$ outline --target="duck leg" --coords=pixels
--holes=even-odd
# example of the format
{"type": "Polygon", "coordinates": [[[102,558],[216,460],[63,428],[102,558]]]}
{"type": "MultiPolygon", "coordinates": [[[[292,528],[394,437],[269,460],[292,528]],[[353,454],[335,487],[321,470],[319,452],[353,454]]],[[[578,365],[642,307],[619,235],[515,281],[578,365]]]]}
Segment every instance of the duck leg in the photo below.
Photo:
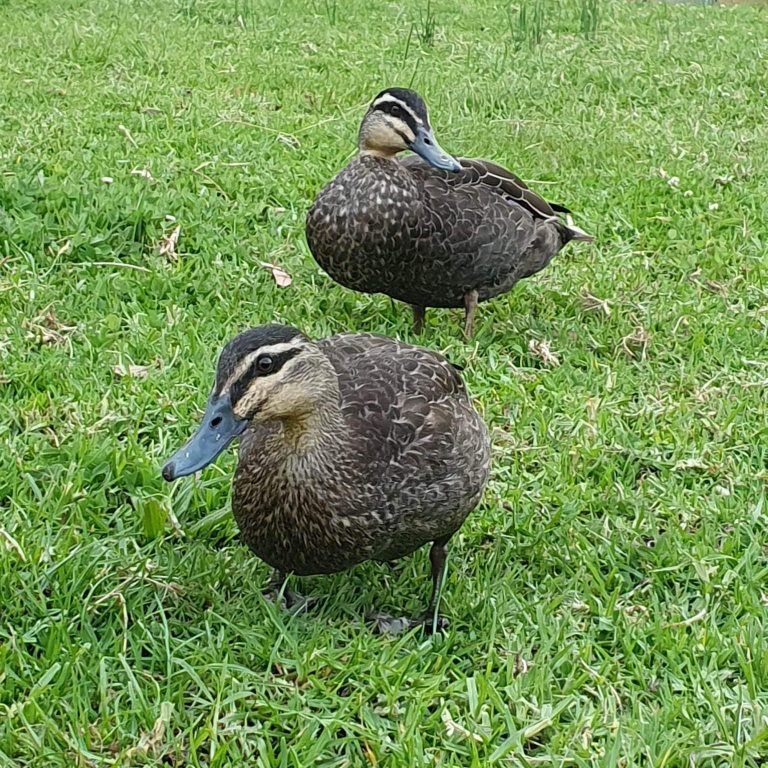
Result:
{"type": "Polygon", "coordinates": [[[413,316],[413,333],[416,335],[420,335],[423,330],[425,319],[425,307],[423,306],[413,304],[411,305],[413,316]]]}
{"type": "Polygon", "coordinates": [[[397,618],[381,614],[376,614],[370,617],[375,623],[376,632],[383,634],[397,634],[405,630],[421,625],[429,633],[445,629],[449,623],[437,613],[445,568],[448,538],[434,541],[430,551],[430,556],[432,583],[432,591],[427,609],[419,618],[413,619],[405,617],[397,618]]]}
{"type": "Polygon", "coordinates": [[[438,626],[443,620],[437,613],[440,607],[440,594],[443,584],[443,576],[445,573],[445,561],[448,555],[448,542],[444,540],[433,542],[432,547],[429,551],[429,561],[432,568],[432,594],[429,599],[429,603],[425,612],[424,610],[424,623],[432,625],[434,619],[436,619],[438,626]]]}
{"type": "Polygon", "coordinates": [[[286,583],[288,578],[288,575],[278,570],[273,570],[263,594],[265,598],[273,602],[279,598],[282,590],[282,599],[286,608],[290,608],[295,601],[295,596],[286,583]]]}
{"type": "Polygon", "coordinates": [[[282,602],[286,610],[290,610],[294,608],[298,611],[305,609],[315,602],[317,598],[307,598],[298,593],[291,590],[287,585],[288,575],[280,571],[274,570],[268,582],[267,587],[263,593],[265,598],[273,602],[277,601],[280,596],[282,590],[282,602]]]}
{"type": "Polygon", "coordinates": [[[478,291],[475,289],[465,292],[464,296],[465,313],[464,334],[465,338],[468,339],[472,338],[474,331],[474,323],[475,315],[478,303],[478,291]]]}

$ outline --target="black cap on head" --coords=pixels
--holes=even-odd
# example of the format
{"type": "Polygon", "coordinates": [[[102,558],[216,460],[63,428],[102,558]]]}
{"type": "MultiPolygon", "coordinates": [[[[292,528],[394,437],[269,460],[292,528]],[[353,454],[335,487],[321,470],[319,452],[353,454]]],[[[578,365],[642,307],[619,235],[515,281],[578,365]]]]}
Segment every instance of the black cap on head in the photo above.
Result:
{"type": "Polygon", "coordinates": [[[381,91],[371,103],[361,124],[359,143],[361,151],[374,152],[390,157],[405,149],[409,149],[419,155],[434,168],[451,172],[461,171],[461,164],[441,148],[435,138],[430,126],[425,102],[417,93],[409,89],[393,87],[381,91]]]}
{"type": "Polygon", "coordinates": [[[425,127],[429,128],[429,122],[427,108],[425,103],[421,96],[413,90],[396,87],[392,87],[381,91],[373,100],[371,104],[371,108],[386,108],[387,100],[381,101],[383,97],[389,96],[406,106],[418,119],[422,121],[425,127]],[[381,103],[377,106],[377,102],[381,103]]]}
{"type": "Polygon", "coordinates": [[[224,384],[235,370],[240,360],[250,353],[263,347],[286,343],[298,338],[306,339],[303,333],[295,327],[278,324],[267,324],[244,331],[231,340],[221,351],[218,362],[216,376],[216,389],[224,384]]]}

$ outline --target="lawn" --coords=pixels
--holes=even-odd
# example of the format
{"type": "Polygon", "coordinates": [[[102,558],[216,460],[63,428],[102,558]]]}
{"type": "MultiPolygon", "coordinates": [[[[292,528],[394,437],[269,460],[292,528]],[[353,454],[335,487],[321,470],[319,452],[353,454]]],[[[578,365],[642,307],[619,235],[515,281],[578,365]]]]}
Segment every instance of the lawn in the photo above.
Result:
{"type": "Polygon", "coordinates": [[[378,0],[181,0],[165,3],[76,0],[2,0],[0,9],[0,766],[393,766],[759,766],[768,757],[768,341],[768,153],[765,9],[623,2],[526,0],[513,7],[474,0],[403,4],[378,0]],[[234,451],[197,477],[169,487],[160,477],[161,462],[189,435],[205,401],[219,347],[241,328],[278,319],[317,337],[350,328],[412,339],[409,310],[381,296],[357,295],[334,284],[315,266],[303,238],[304,213],[319,189],[352,155],[359,121],[371,96],[387,85],[412,85],[427,98],[437,139],[450,152],[501,161],[551,199],[566,204],[597,243],[568,246],[547,270],[480,309],[475,340],[461,340],[461,313],[432,309],[422,341],[459,363],[494,435],[494,470],[483,504],[455,538],[442,608],[452,623],[444,635],[375,636],[363,617],[376,609],[415,614],[430,588],[426,550],[390,569],[370,563],[338,576],[303,579],[301,590],[322,599],[307,612],[291,616],[260,596],[269,571],[240,543],[228,506],[234,451]],[[261,262],[280,264],[294,280],[281,288],[261,262]]]}

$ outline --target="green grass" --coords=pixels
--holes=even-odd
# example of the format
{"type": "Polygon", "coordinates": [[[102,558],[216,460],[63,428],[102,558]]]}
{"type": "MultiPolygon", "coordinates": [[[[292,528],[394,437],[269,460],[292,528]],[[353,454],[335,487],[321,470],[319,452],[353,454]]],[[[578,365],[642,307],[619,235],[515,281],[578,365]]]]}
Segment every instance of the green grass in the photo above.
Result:
{"type": "Polygon", "coordinates": [[[408,5],[374,0],[179,0],[170,3],[8,0],[0,4],[0,541],[0,766],[595,766],[758,766],[768,753],[768,531],[766,520],[768,364],[766,46],[762,9],[609,2],[575,2],[551,4],[530,47],[512,8],[452,0],[408,5]],[[481,309],[475,342],[461,342],[459,313],[431,311],[424,341],[467,366],[466,377],[494,432],[495,470],[483,504],[455,539],[443,604],[452,626],[443,637],[375,637],[362,618],[370,609],[416,612],[429,592],[426,553],[402,562],[395,571],[369,563],[347,574],[304,580],[302,589],[323,599],[310,613],[288,616],[260,597],[269,571],[240,544],[228,508],[232,455],[194,479],[168,487],[158,475],[162,460],[188,436],[205,401],[218,347],[242,327],[278,319],[318,336],[350,328],[410,338],[408,311],[383,297],[360,296],[332,284],[312,261],[303,239],[303,214],[319,188],[352,154],[359,119],[371,95],[390,84],[413,85],[428,99],[438,140],[453,153],[486,156],[509,166],[546,195],[573,208],[579,225],[598,236],[596,245],[569,247],[548,270],[481,309]],[[293,274],[293,285],[280,290],[259,261],[277,262],[293,274]],[[158,242],[181,225],[175,259],[159,253],[158,242]],[[560,364],[546,364],[534,350],[545,341],[560,364]],[[447,715],[477,738],[446,726],[447,715]],[[114,368],[146,366],[125,377],[114,368]]]}

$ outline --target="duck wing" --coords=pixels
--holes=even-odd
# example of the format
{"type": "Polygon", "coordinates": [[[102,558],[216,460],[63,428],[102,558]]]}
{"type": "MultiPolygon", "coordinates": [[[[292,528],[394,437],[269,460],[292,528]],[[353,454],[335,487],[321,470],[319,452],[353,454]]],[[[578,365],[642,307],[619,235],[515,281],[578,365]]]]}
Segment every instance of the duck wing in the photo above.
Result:
{"type": "MultiPolygon", "coordinates": [[[[562,205],[549,202],[531,189],[520,177],[499,165],[490,161],[476,158],[457,158],[462,168],[457,172],[443,171],[434,168],[417,155],[411,155],[400,158],[400,162],[406,167],[418,173],[421,179],[428,185],[430,177],[451,187],[465,187],[480,186],[495,191],[508,202],[516,203],[529,212],[537,220],[550,220],[558,218],[558,214],[570,214],[571,210],[562,205]]],[[[592,237],[572,225],[569,220],[568,225],[575,239],[585,239],[592,240],[592,237]]]]}
{"type": "Polygon", "coordinates": [[[478,476],[487,471],[487,434],[482,420],[473,407],[459,372],[447,359],[435,352],[374,334],[345,333],[317,342],[336,370],[339,377],[343,412],[353,440],[359,441],[362,457],[381,478],[396,483],[404,481],[427,485],[445,476],[468,471],[478,476]]]}
{"type": "Polygon", "coordinates": [[[486,160],[470,158],[460,158],[461,168],[466,168],[476,179],[475,183],[480,183],[497,188],[506,197],[524,206],[537,218],[552,218],[557,212],[564,213],[570,213],[569,209],[562,205],[551,203],[536,193],[518,176],[499,165],[486,160]]]}

